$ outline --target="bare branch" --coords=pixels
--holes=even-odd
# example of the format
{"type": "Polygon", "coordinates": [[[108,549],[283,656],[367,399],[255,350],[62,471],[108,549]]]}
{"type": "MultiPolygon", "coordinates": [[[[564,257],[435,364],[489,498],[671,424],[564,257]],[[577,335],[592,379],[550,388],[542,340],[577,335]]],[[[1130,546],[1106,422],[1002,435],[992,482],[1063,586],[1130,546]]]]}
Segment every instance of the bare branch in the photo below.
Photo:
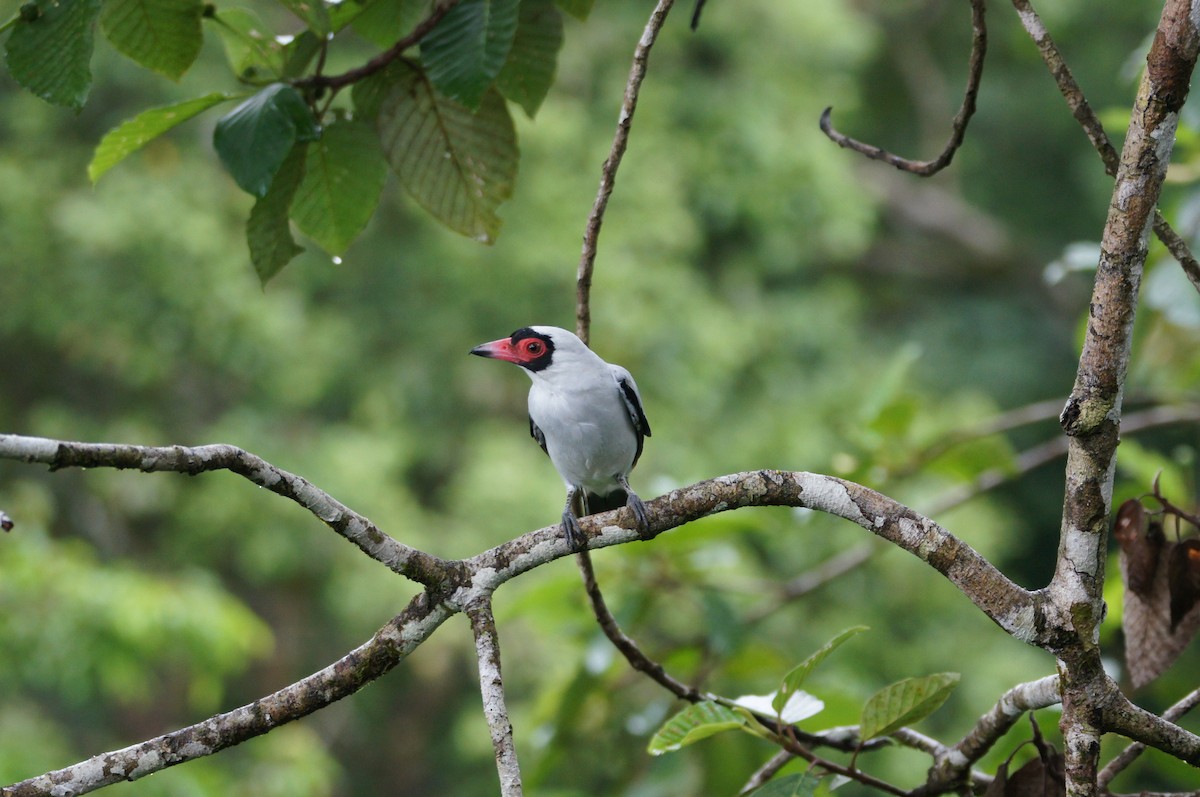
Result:
{"type": "Polygon", "coordinates": [[[1161,717],[1145,710],[1128,700],[1110,680],[1109,685],[1099,705],[1102,715],[1102,724],[1105,729],[1122,735],[1135,741],[1167,753],[1194,766],[1200,766],[1200,737],[1180,727],[1165,717],[1161,717]]]}
{"type": "Polygon", "coordinates": [[[454,612],[441,601],[431,601],[424,592],[413,599],[403,612],[377,631],[372,639],[331,665],[279,691],[234,710],[126,748],[98,755],[81,762],[0,789],[0,797],[28,797],[65,794],[79,795],[122,781],[132,781],[174,765],[216,753],[307,715],[349,695],[391,670],[436,630],[454,612]]]}
{"type": "Polygon", "coordinates": [[[775,776],[784,766],[796,757],[787,750],[780,750],[751,775],[739,792],[739,795],[746,795],[765,784],[775,776]]]}
{"type": "Polygon", "coordinates": [[[650,52],[675,0],[658,0],[636,48],[610,153],[603,164],[598,192],[585,227],[582,252],[577,274],[576,334],[587,344],[590,337],[590,294],[600,229],[610,196],[614,187],[616,174],[628,144],[632,120],[637,105],[641,85],[645,76],[650,52]]]}
{"type": "Polygon", "coordinates": [[[467,608],[474,635],[478,662],[484,713],[491,735],[500,783],[502,797],[521,797],[523,790],[521,776],[513,736],[513,729],[508,714],[502,680],[499,639],[491,604],[490,595],[486,595],[467,608]]]}
{"type": "MultiPolygon", "coordinates": [[[[1029,0],[1012,0],[1024,28],[1034,42],[1074,117],[1078,121],[1102,160],[1109,175],[1115,177],[1118,171],[1119,157],[1099,119],[1091,107],[1058,48],[1029,0]]],[[[1169,224],[1156,208],[1154,212],[1153,228],[1157,236],[1180,264],[1193,286],[1200,291],[1200,265],[1192,254],[1186,242],[1169,224]]]]}
{"type": "MultiPolygon", "coordinates": [[[[1102,769],[1098,777],[1098,785],[1102,790],[1106,790],[1114,777],[1126,768],[1145,751],[1146,745],[1141,742],[1133,742],[1102,769]]],[[[1175,722],[1200,704],[1200,687],[1190,693],[1163,712],[1162,718],[1171,722],[1175,722]]]]}
{"type": "Polygon", "coordinates": [[[228,470],[300,505],[372,558],[386,565],[395,572],[427,586],[444,577],[448,565],[438,558],[399,542],[385,533],[363,516],[353,511],[307,481],[235,446],[219,444],[194,447],[175,446],[159,447],[58,441],[42,438],[0,434],[0,458],[47,465],[52,470],[71,467],[133,469],[149,472],[172,472],[193,475],[209,471],[228,470]]]}
{"type": "Polygon", "coordinates": [[[923,176],[932,176],[950,164],[957,150],[963,142],[968,124],[976,109],[976,103],[987,47],[986,10],[984,0],[971,0],[972,14],[972,46],[968,64],[968,76],[962,104],[952,123],[951,135],[941,153],[933,160],[923,161],[907,159],[876,146],[862,142],[839,132],[832,125],[831,119],[832,107],[826,108],[820,117],[820,129],[833,141],[841,147],[850,149],[872,159],[883,161],[901,170],[923,176]]]}

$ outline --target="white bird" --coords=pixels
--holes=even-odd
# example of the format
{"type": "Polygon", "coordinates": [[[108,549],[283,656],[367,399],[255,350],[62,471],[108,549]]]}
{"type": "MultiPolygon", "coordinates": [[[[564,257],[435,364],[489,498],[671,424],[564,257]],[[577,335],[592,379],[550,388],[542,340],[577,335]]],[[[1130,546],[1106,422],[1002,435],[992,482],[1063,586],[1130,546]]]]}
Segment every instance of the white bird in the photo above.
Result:
{"type": "Polygon", "coordinates": [[[628,476],[643,451],[643,439],[652,435],[637,386],[627,369],[605,362],[574,334],[558,327],[535,326],[518,329],[509,337],[474,347],[469,353],[522,365],[533,382],[527,399],[531,434],[548,455],[567,487],[567,498],[561,522],[568,544],[577,551],[587,544],[576,518],[591,513],[628,506],[640,532],[649,528],[645,504],[629,486],[628,476]]]}

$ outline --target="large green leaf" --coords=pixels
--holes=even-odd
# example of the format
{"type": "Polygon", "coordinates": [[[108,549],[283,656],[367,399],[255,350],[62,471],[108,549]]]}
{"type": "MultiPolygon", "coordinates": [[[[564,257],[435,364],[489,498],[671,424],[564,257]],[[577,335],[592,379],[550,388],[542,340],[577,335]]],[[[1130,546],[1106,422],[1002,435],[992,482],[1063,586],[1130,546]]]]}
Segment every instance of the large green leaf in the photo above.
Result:
{"type": "Polygon", "coordinates": [[[199,54],[203,41],[201,22],[203,6],[201,0],[105,0],[100,17],[101,28],[108,39],[120,52],[142,65],[176,80],[189,68],[199,54]]]}
{"type": "Polygon", "coordinates": [[[651,755],[659,755],[677,750],[687,745],[724,731],[740,728],[747,725],[750,721],[744,713],[712,701],[705,701],[689,706],[672,717],[664,723],[651,739],[647,749],[651,755]]]}
{"type": "Polygon", "coordinates": [[[309,143],[301,142],[296,144],[277,172],[266,195],[258,199],[251,211],[246,226],[247,240],[253,265],[263,286],[303,249],[294,242],[289,225],[289,214],[293,199],[304,175],[309,143]]]}
{"type": "Polygon", "coordinates": [[[906,679],[887,686],[868,699],[863,710],[860,732],[863,741],[886,735],[906,725],[914,723],[929,715],[943,704],[960,680],[959,673],[948,672],[906,679]]]}
{"type": "Polygon", "coordinates": [[[341,254],[361,231],[374,213],[387,177],[387,165],[380,150],[377,135],[369,123],[343,119],[324,128],[319,140],[309,147],[305,173],[292,205],[291,216],[301,230],[333,255],[341,254]]]}
{"type": "Polygon", "coordinates": [[[10,73],[21,86],[45,101],[78,110],[86,101],[91,85],[90,61],[94,44],[94,24],[100,9],[100,0],[40,0],[24,6],[5,45],[6,59],[10,73]]]}
{"type": "Polygon", "coordinates": [[[868,629],[866,626],[854,626],[843,631],[829,641],[786,674],[783,679],[781,685],[772,702],[772,707],[778,714],[793,694],[797,692],[810,673],[834,650],[844,642],[853,636],[868,629]]]}
{"type": "Polygon", "coordinates": [[[258,197],[265,195],[277,170],[297,142],[315,140],[319,133],[313,115],[296,89],[285,84],[275,83],[263,89],[242,103],[218,122],[213,135],[214,146],[227,170],[244,190],[258,197]]]}
{"type": "Polygon", "coordinates": [[[405,66],[397,70],[398,77],[378,107],[377,126],[385,157],[409,193],[432,214],[453,230],[486,243],[492,243],[502,223],[496,213],[498,206],[511,195],[516,177],[518,154],[515,132],[504,100],[495,90],[487,93],[476,113],[437,94],[421,73],[405,66]]]}
{"type": "Polygon", "coordinates": [[[820,777],[810,772],[804,772],[774,779],[752,792],[752,797],[812,797],[820,783],[820,777]]]}
{"type": "Polygon", "coordinates": [[[102,175],[130,154],[155,138],[217,104],[233,99],[237,96],[223,93],[214,93],[167,106],[149,109],[126,121],[106,134],[97,145],[88,168],[88,176],[95,184],[102,175]]]}
{"type": "Polygon", "coordinates": [[[248,80],[283,76],[285,60],[282,45],[275,39],[260,17],[250,9],[231,7],[217,11],[215,17],[217,24],[216,29],[223,42],[228,61],[234,73],[240,78],[248,80]]]}
{"type": "Polygon", "coordinates": [[[431,12],[428,0],[369,0],[360,5],[351,0],[347,0],[334,8],[335,22],[340,22],[356,7],[360,10],[351,18],[354,32],[382,49],[390,48],[394,43],[406,35],[431,12]]]}
{"type": "Polygon", "coordinates": [[[557,55],[563,41],[563,23],[561,15],[552,0],[522,0],[517,31],[507,59],[496,80],[497,87],[506,98],[520,105],[531,119],[535,115],[554,80],[557,55]]]}
{"type": "Polygon", "coordinates": [[[518,21],[520,0],[464,0],[448,12],[421,43],[421,59],[431,81],[442,94],[465,105],[473,110],[478,107],[485,93],[502,69],[513,43],[518,21]]]}

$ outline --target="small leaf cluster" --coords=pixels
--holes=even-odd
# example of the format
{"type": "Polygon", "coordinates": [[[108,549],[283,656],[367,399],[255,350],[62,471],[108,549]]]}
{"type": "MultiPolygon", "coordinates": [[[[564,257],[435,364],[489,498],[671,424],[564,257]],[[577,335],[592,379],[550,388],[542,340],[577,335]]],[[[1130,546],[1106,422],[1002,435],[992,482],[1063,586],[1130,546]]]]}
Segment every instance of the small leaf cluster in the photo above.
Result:
{"type": "MultiPolygon", "coordinates": [[[[786,674],[775,692],[767,696],[743,696],[734,700],[708,699],[689,706],[666,721],[652,737],[647,749],[653,756],[667,753],[728,730],[739,730],[787,748],[786,729],[822,711],[824,703],[800,688],[817,666],[847,640],[867,629],[857,625],[838,634],[786,674]]],[[[941,707],[959,682],[960,674],[947,672],[904,679],[883,688],[870,697],[863,706],[859,728],[860,744],[889,735],[928,716],[941,707]]],[[[774,780],[754,793],[763,796],[794,795],[807,797],[815,792],[821,780],[813,771],[774,780]]]]}
{"type": "Polygon", "coordinates": [[[508,103],[534,117],[552,85],[563,38],[563,11],[584,20],[591,11],[591,0],[377,0],[276,0],[294,22],[289,30],[274,30],[250,9],[206,5],[200,0],[31,0],[1,30],[11,29],[4,46],[8,70],[23,88],[51,103],[77,110],[85,104],[92,84],[90,66],[96,25],[115,49],[147,68],[177,81],[197,59],[208,27],[221,39],[230,69],[245,91],[212,93],[141,112],[103,136],[87,169],[92,182],[147,143],[215,106],[238,103],[216,123],[212,144],[233,180],[256,200],[246,227],[249,250],[257,274],[265,283],[302,250],[292,236],[292,224],[336,259],[348,248],[376,212],[390,170],[415,201],[451,230],[484,243],[493,242],[502,225],[497,209],[513,192],[520,153],[508,103]],[[382,50],[360,66],[337,75],[324,72],[332,53],[351,33],[382,50]]]}

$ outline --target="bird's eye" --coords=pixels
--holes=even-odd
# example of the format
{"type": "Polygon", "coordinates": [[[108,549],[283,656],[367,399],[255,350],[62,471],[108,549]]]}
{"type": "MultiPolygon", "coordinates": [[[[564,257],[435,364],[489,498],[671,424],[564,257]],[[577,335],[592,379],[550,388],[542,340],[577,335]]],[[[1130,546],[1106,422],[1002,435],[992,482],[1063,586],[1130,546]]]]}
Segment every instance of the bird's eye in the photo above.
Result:
{"type": "Polygon", "coordinates": [[[530,340],[525,343],[525,350],[531,355],[537,356],[543,353],[544,345],[541,341],[534,339],[535,340],[530,340]]]}

